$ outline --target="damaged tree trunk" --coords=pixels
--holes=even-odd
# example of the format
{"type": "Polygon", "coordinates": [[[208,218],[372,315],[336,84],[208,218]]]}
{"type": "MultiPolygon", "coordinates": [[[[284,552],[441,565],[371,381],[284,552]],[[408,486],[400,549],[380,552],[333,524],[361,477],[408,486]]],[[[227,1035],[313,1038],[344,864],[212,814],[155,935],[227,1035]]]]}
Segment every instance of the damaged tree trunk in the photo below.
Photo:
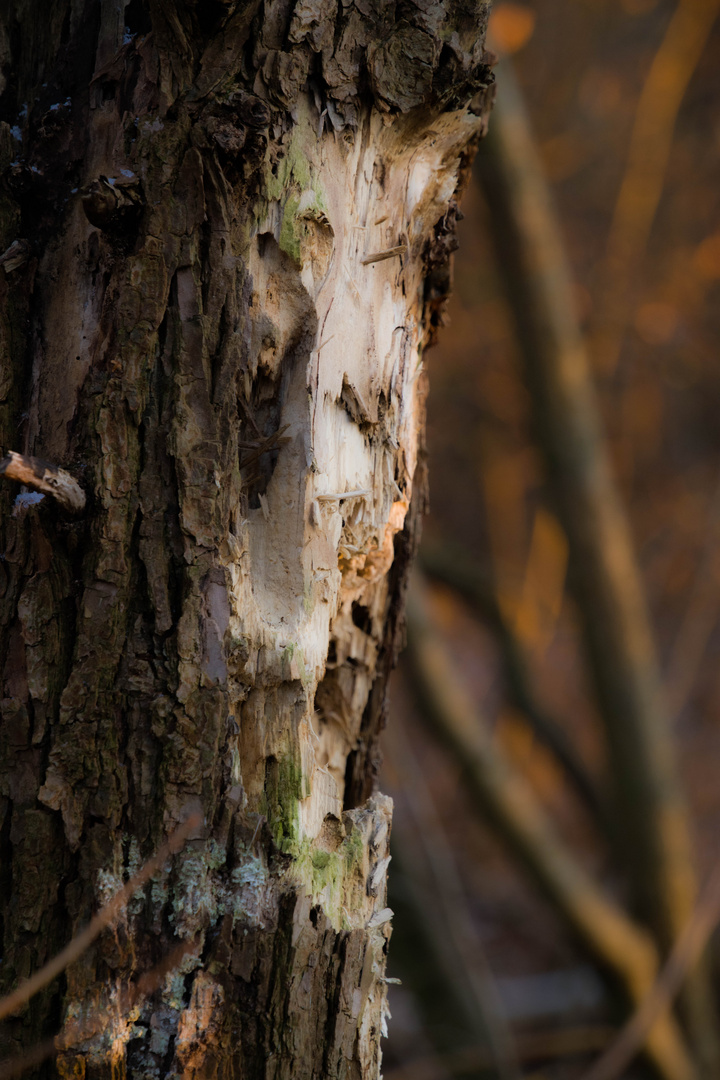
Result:
{"type": "Polygon", "coordinates": [[[2,1056],[22,1055],[64,1026],[66,1043],[56,1066],[65,1077],[376,1077],[386,1009],[384,971],[391,913],[384,902],[390,801],[373,791],[387,679],[400,640],[403,594],[422,504],[423,351],[432,337],[448,284],[457,194],[486,121],[491,77],[482,45],[487,5],[477,0],[400,3],[337,0],[6,0],[0,20],[0,263],[0,441],[8,459],[0,483],[1,831],[4,990],[17,985],[66,943],[189,813],[202,820],[185,847],[131,903],[118,926],[4,1025],[2,1056]],[[189,949],[175,970],[136,986],[182,943],[189,949]],[[72,496],[58,498],[59,476],[72,496]]]}

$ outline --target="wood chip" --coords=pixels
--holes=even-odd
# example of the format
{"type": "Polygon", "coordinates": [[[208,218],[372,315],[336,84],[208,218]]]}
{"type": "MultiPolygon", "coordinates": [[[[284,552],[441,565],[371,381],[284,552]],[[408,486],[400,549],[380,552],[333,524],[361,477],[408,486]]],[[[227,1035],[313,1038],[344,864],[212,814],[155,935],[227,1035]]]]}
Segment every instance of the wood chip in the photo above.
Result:
{"type": "Polygon", "coordinates": [[[69,513],[78,514],[86,507],[86,497],[78,482],[66,471],[50,463],[37,458],[10,451],[0,464],[0,475],[19,482],[30,488],[43,494],[51,496],[69,513]]]}

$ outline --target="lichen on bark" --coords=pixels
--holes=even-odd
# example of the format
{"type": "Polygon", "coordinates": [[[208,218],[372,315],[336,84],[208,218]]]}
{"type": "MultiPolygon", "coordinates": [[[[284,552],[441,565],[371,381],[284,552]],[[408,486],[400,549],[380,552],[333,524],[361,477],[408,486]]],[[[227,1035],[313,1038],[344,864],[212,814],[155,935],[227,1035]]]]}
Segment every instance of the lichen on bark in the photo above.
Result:
{"type": "Polygon", "coordinates": [[[57,1062],[61,1076],[378,1076],[385,1006],[384,964],[390,925],[384,897],[391,806],[373,790],[387,679],[402,635],[402,599],[424,497],[422,352],[433,335],[446,289],[457,196],[489,107],[491,76],[482,44],[487,5],[470,0],[402,4],[291,0],[195,2],[58,0],[49,18],[40,0],[8,3],[0,20],[0,234],[4,251],[17,244],[0,277],[0,437],[3,447],[42,457],[73,473],[89,499],[80,521],[1,485],[0,644],[3,660],[1,789],[5,984],[13,985],[54,953],[191,809],[204,821],[184,851],[127,910],[121,924],[4,1030],[3,1052],[20,1052],[52,1032],[54,1024],[91,1018],[90,1028],[57,1062]],[[170,952],[179,939],[194,944],[177,970],[130,1010],[121,1007],[125,987],[170,952]]]}

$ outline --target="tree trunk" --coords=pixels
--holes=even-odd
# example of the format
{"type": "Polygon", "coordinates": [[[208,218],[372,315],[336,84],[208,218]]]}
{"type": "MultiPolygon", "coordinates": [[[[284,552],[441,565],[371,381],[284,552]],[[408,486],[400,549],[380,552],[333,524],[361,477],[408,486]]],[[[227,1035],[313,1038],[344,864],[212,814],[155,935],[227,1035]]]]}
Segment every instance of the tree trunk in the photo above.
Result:
{"type": "Polygon", "coordinates": [[[0,17],[0,263],[0,436],[3,448],[42,460],[7,459],[1,491],[0,593],[3,978],[7,990],[46,962],[192,811],[202,820],[184,848],[128,906],[120,923],[4,1026],[3,1056],[25,1052],[66,1025],[58,1072],[65,1077],[376,1077],[386,1010],[384,970],[391,915],[384,902],[391,801],[373,792],[387,681],[401,637],[403,594],[424,497],[422,352],[432,338],[448,284],[457,196],[489,108],[491,77],[482,46],[487,5],[476,0],[397,4],[376,0],[129,0],[5,0],[0,17]],[[136,986],[183,942],[189,950],[174,970],[136,986]],[[57,466],[76,501],[63,497],[57,466]]]}

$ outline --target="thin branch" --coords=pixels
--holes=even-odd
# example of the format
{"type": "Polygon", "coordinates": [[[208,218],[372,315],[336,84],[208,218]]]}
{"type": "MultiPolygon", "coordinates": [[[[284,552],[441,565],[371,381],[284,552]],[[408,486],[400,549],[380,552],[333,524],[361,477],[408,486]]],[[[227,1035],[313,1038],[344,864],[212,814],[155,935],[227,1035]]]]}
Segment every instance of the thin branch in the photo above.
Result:
{"type": "Polygon", "coordinates": [[[624,175],[615,208],[606,249],[592,351],[598,367],[604,374],[612,374],[616,367],[635,295],[635,284],[663,190],[678,113],[689,83],[704,50],[720,8],[720,0],[680,0],[668,24],[664,37],[654,58],[638,101],[624,175]]]}
{"type": "Polygon", "coordinates": [[[622,1030],[619,1036],[584,1076],[581,1080],[617,1080],[642,1046],[647,1034],[660,1014],[669,1008],[682,985],[687,973],[698,961],[720,919],[720,867],[716,867],[703,895],[686,927],[678,939],[666,964],[654,985],[638,1009],[622,1030]]]}
{"type": "Polygon", "coordinates": [[[710,637],[717,622],[720,603],[720,576],[718,562],[718,552],[720,548],[720,483],[717,483],[711,499],[704,530],[704,548],[696,569],[687,604],[672,650],[667,669],[665,682],[670,714],[677,718],[687,703],[705,654],[710,637]]]}
{"type": "Polygon", "coordinates": [[[22,455],[11,450],[0,463],[0,476],[17,481],[44,495],[48,495],[55,499],[70,514],[80,514],[85,507],[86,498],[82,488],[70,473],[50,463],[35,457],[22,455]]]}
{"type": "MultiPolygon", "coordinates": [[[[518,1059],[522,1062],[555,1061],[564,1057],[573,1057],[602,1050],[609,1044],[614,1033],[614,1028],[597,1025],[517,1033],[514,1040],[518,1059]]],[[[448,1054],[439,1055],[439,1062],[453,1075],[492,1068],[493,1062],[485,1046],[463,1048],[448,1054]]],[[[419,1056],[384,1072],[384,1080],[432,1080],[432,1068],[435,1063],[431,1061],[428,1069],[425,1056],[419,1056]]]]}
{"type": "MultiPolygon", "coordinates": [[[[571,547],[571,586],[582,617],[586,651],[593,674],[600,713],[604,723],[617,802],[617,836],[640,911],[656,933],[663,949],[669,951],[695,909],[696,883],[687,812],[677,773],[671,730],[641,577],[635,558],[629,529],[604,442],[599,410],[572,299],[569,271],[550,197],[529,128],[522,97],[508,66],[497,70],[500,89],[490,131],[479,154],[481,181],[488,204],[498,267],[504,279],[531,394],[534,422],[548,467],[557,512],[571,547]]],[[[704,964],[689,973],[682,999],[698,1056],[716,1076],[720,1059],[711,987],[704,964]]]]}
{"type": "Polygon", "coordinates": [[[641,910],[669,949],[694,909],[696,887],[686,809],[677,778],[669,723],[641,577],[635,559],[629,529],[605,447],[598,406],[572,300],[569,273],[556,221],[521,99],[509,67],[498,73],[499,92],[490,132],[479,155],[481,181],[488,203],[498,264],[515,317],[515,325],[531,395],[535,425],[548,466],[557,512],[571,547],[571,586],[582,616],[585,641],[607,737],[625,857],[641,910]]]}
{"type": "MultiPolygon", "coordinates": [[[[96,1034],[106,1026],[110,1015],[109,1002],[105,1007],[97,1007],[84,1022],[74,1019],[68,1022],[56,1037],[46,1040],[24,1053],[0,1062],[0,1080],[10,1080],[30,1068],[36,1067],[49,1058],[68,1050],[96,1034]]],[[[142,999],[155,991],[169,974],[178,967],[182,959],[194,949],[198,943],[197,939],[183,942],[153,969],[140,977],[135,984],[130,984],[123,990],[119,1007],[125,1014],[142,999]]],[[[118,1009],[118,1002],[113,1002],[114,1009],[118,1009]]]]}
{"type": "MultiPolygon", "coordinates": [[[[529,786],[513,768],[485,730],[472,699],[468,695],[429,614],[425,593],[418,578],[409,593],[407,613],[408,639],[407,654],[413,670],[413,683],[420,709],[460,767],[468,789],[485,818],[489,820],[599,966],[617,978],[632,1005],[637,1007],[654,983],[659,959],[651,939],[600,889],[558,837],[529,786]]],[[[668,1010],[663,1010],[646,1036],[644,1050],[659,1076],[667,1080],[689,1080],[696,1075],[677,1024],[668,1010]]]]}
{"type": "Polygon", "coordinates": [[[257,461],[261,456],[272,451],[278,450],[292,440],[288,437],[282,438],[284,433],[290,425],[286,424],[260,443],[255,445],[251,444],[241,445],[241,448],[252,449],[253,452],[249,453],[247,457],[243,457],[240,463],[240,468],[244,470],[257,461]]]}
{"type": "Polygon", "coordinates": [[[160,869],[170,855],[179,851],[189,836],[201,823],[200,815],[193,814],[179,826],[165,844],[148,861],[110,900],[93,918],[85,929],[75,936],[64,949],[38,971],[18,986],[16,990],[0,1000],[0,1020],[20,1009],[37,993],[52,982],[67,967],[81,956],[107,926],[113,923],[132,896],[160,869]]]}
{"type": "Polygon", "coordinates": [[[11,1080],[31,1068],[35,1068],[51,1057],[57,1052],[55,1043],[55,1039],[48,1039],[37,1045],[23,1054],[17,1055],[0,1063],[0,1080],[11,1080]]]}
{"type": "Polygon", "coordinates": [[[495,636],[501,656],[506,691],[511,702],[526,718],[536,736],[556,757],[580,799],[592,816],[601,833],[607,837],[613,834],[607,807],[570,740],[561,726],[540,704],[518,639],[502,612],[491,584],[465,553],[454,546],[431,544],[423,540],[420,552],[421,563],[426,573],[454,589],[469,602],[480,619],[489,625],[495,636]]]}

